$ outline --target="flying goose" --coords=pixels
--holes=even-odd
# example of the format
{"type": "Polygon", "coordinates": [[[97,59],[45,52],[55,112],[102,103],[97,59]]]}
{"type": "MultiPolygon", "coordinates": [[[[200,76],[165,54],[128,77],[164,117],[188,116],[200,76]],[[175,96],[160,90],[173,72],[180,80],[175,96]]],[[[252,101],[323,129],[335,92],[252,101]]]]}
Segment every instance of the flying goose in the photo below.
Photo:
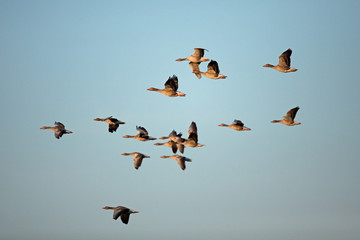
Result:
{"type": "Polygon", "coordinates": [[[178,91],[177,92],[178,86],[178,80],[177,76],[173,75],[173,76],[168,78],[168,80],[164,83],[165,87],[164,89],[160,89],[152,87],[147,89],[147,90],[152,91],[156,91],[160,93],[170,97],[174,97],[178,96],[183,97],[185,96],[185,94],[178,91]]]}
{"type": "Polygon", "coordinates": [[[109,131],[111,133],[116,132],[116,131],[119,126],[119,124],[124,124],[126,123],[118,120],[119,119],[113,118],[111,115],[110,117],[104,118],[95,118],[94,121],[103,121],[109,124],[108,132],[109,131]]]}
{"type": "Polygon", "coordinates": [[[298,110],[299,110],[299,107],[295,107],[287,112],[286,116],[285,117],[284,115],[282,120],[275,120],[271,121],[271,123],[275,123],[279,122],[288,126],[292,126],[302,124],[299,122],[295,122],[294,120],[298,110]]]}
{"type": "Polygon", "coordinates": [[[191,162],[192,160],[183,156],[177,155],[173,155],[171,156],[161,156],[161,158],[170,158],[176,160],[176,161],[182,170],[185,170],[186,166],[185,163],[186,161],[191,162]]]}
{"type": "Polygon", "coordinates": [[[189,64],[190,68],[191,68],[193,73],[200,79],[201,78],[201,74],[197,72],[200,72],[199,66],[201,62],[211,60],[208,58],[204,58],[204,53],[206,49],[200,48],[194,48],[194,53],[190,56],[186,58],[179,58],[175,60],[178,61],[183,61],[187,60],[190,61],[189,64]]]}
{"type": "Polygon", "coordinates": [[[70,131],[65,129],[65,128],[64,124],[55,121],[54,125],[55,125],[54,127],[50,127],[46,126],[41,127],[40,129],[50,129],[54,131],[54,134],[57,139],[60,139],[61,138],[63,134],[69,134],[74,133],[70,131]]]}
{"type": "Polygon", "coordinates": [[[292,51],[289,47],[289,49],[282,53],[279,57],[279,61],[278,65],[275,66],[270,64],[266,64],[262,67],[267,67],[272,68],[278,71],[285,73],[290,72],[294,72],[298,70],[299,69],[291,68],[290,66],[291,62],[290,58],[292,53],[292,51]]]}
{"type": "Polygon", "coordinates": [[[250,131],[251,129],[244,126],[245,125],[241,122],[243,121],[237,120],[235,119],[231,125],[229,125],[222,123],[219,125],[218,126],[228,127],[229,128],[233,129],[237,131],[250,131]]]}
{"type": "Polygon", "coordinates": [[[124,224],[128,224],[129,220],[130,214],[137,213],[139,212],[130,209],[126,207],[121,206],[113,207],[106,206],[102,208],[108,210],[114,210],[113,217],[114,220],[116,220],[120,217],[122,221],[124,224]]]}
{"type": "Polygon", "coordinates": [[[203,144],[199,144],[198,141],[197,127],[195,122],[192,122],[189,127],[188,134],[188,139],[183,142],[179,143],[190,147],[200,147],[204,146],[203,144]]]}
{"type": "Polygon", "coordinates": [[[207,67],[207,72],[202,72],[198,70],[193,71],[193,73],[197,74],[201,74],[206,77],[213,79],[223,79],[227,78],[227,76],[220,74],[220,70],[219,69],[217,61],[211,60],[207,67]]]}
{"type": "Polygon", "coordinates": [[[137,152],[133,152],[131,153],[122,153],[122,155],[126,156],[130,155],[133,156],[134,165],[135,169],[138,169],[141,165],[144,157],[145,158],[149,158],[151,157],[144,154],[137,152]]]}
{"type": "Polygon", "coordinates": [[[138,140],[141,141],[156,140],[156,138],[148,136],[148,132],[147,131],[144,127],[138,126],[136,126],[137,134],[138,135],[133,136],[127,135],[123,136],[123,138],[133,138],[138,140]]]}

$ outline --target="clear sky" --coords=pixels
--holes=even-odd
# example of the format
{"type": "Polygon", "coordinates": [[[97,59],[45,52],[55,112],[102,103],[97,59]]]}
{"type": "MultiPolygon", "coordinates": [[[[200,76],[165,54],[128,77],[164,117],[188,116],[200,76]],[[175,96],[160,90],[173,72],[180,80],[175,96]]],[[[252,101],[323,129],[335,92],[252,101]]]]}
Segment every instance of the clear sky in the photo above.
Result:
{"type": "MultiPolygon", "coordinates": [[[[359,84],[360,1],[8,1],[0,0],[0,104],[1,108],[0,161],[0,233],[3,240],[88,239],[137,239],[172,240],[193,239],[302,240],[306,239],[327,240],[358,240],[360,235],[360,162],[359,137],[360,131],[359,84]],[[205,144],[204,148],[186,148],[184,156],[193,160],[183,172],[173,159],[161,159],[160,155],[172,155],[170,148],[152,145],[158,141],[142,142],[121,137],[135,134],[137,125],[145,127],[153,137],[166,136],[174,129],[186,135],[191,121],[197,122],[200,143],[205,144]],[[223,80],[197,79],[186,62],[175,62],[176,58],[191,56],[194,47],[207,48],[206,56],[217,61],[221,72],[229,77],[223,80]],[[172,98],[145,90],[150,87],[161,87],[173,73],[179,77],[179,91],[187,94],[185,98],[172,98]],[[292,64],[298,72],[284,74],[262,66],[267,63],[277,64],[279,54],[289,48],[293,49],[292,64]],[[128,226],[112,219],[112,212],[101,209],[105,206],[123,205],[141,212],[131,216],[128,226]],[[290,109],[297,106],[301,107],[295,119],[303,124],[292,127],[269,122],[280,118],[290,109]],[[51,130],[40,130],[40,126],[52,126],[55,121],[60,121],[74,133],[57,140],[51,130]],[[107,117],[111,115],[127,123],[112,134],[107,131],[107,124],[93,121],[97,117],[107,117]],[[134,169],[131,158],[120,153],[138,151],[150,155],[138,170],[134,169]],[[221,123],[230,123],[235,119],[241,120],[253,131],[239,132],[217,126],[221,123]]],[[[206,70],[206,64],[200,64],[201,69],[206,70]]]]}

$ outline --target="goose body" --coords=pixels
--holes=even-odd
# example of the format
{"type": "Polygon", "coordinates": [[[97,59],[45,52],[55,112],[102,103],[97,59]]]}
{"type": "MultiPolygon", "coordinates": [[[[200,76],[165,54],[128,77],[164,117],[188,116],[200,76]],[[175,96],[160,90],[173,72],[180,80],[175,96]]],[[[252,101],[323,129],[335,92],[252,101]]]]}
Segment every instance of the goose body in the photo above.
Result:
{"type": "Polygon", "coordinates": [[[138,169],[141,165],[144,158],[149,158],[151,157],[144,154],[137,152],[133,152],[131,153],[122,153],[122,155],[126,156],[130,155],[133,156],[134,165],[135,169],[138,169]]]}
{"type": "Polygon", "coordinates": [[[200,48],[194,48],[194,53],[190,56],[186,58],[179,58],[175,60],[178,61],[184,61],[186,60],[192,62],[198,63],[211,60],[209,58],[205,58],[203,57],[206,49],[200,48]]]}
{"type": "Polygon", "coordinates": [[[227,78],[227,76],[220,74],[220,72],[219,67],[217,62],[213,60],[211,60],[207,67],[207,72],[202,72],[198,69],[194,70],[193,73],[198,74],[200,74],[206,77],[213,79],[223,79],[227,78]]]}
{"type": "Polygon", "coordinates": [[[287,112],[286,116],[284,116],[282,120],[274,120],[270,122],[274,123],[278,123],[279,122],[283,124],[288,126],[292,126],[302,124],[299,122],[294,121],[296,115],[299,109],[299,107],[295,107],[287,112]]]}
{"type": "Polygon", "coordinates": [[[299,69],[292,68],[290,67],[291,63],[291,59],[290,59],[292,52],[292,51],[289,47],[289,49],[282,53],[279,57],[279,61],[278,65],[275,66],[270,64],[266,64],[262,67],[267,67],[272,68],[278,71],[285,73],[290,72],[294,72],[298,70],[299,69]]]}
{"type": "Polygon", "coordinates": [[[122,136],[125,138],[132,138],[136,139],[140,141],[143,141],[156,140],[156,138],[148,136],[148,132],[147,131],[144,127],[138,126],[136,126],[137,133],[138,134],[134,136],[128,135],[122,136]]]}
{"type": "Polygon", "coordinates": [[[185,94],[178,91],[177,92],[178,86],[178,80],[177,76],[173,75],[173,76],[168,78],[168,80],[164,83],[165,87],[164,89],[160,89],[152,87],[147,89],[147,90],[151,91],[155,91],[167,96],[172,97],[178,97],[176,96],[184,97],[185,95],[185,94]]]}
{"type": "Polygon", "coordinates": [[[52,127],[44,126],[39,129],[49,129],[54,131],[55,138],[60,139],[63,135],[64,134],[69,134],[74,133],[70,131],[65,129],[65,128],[64,124],[55,121],[54,126],[55,127],[52,127]]]}
{"type": "Polygon", "coordinates": [[[106,210],[112,210],[114,211],[113,215],[113,219],[116,220],[120,217],[122,221],[124,224],[128,224],[129,220],[130,214],[137,213],[139,212],[130,209],[126,207],[121,206],[113,207],[106,206],[102,208],[106,210]]]}
{"type": "Polygon", "coordinates": [[[244,126],[244,125],[240,120],[236,120],[236,118],[231,125],[226,125],[228,124],[221,123],[219,126],[227,127],[233,129],[237,131],[250,131],[251,129],[244,126]]]}
{"type": "Polygon", "coordinates": [[[185,170],[186,166],[185,162],[187,162],[185,161],[191,162],[192,160],[183,156],[177,155],[174,155],[170,156],[161,156],[161,158],[170,158],[176,160],[176,161],[182,170],[185,170]]]}
{"type": "Polygon", "coordinates": [[[109,124],[108,132],[109,131],[111,133],[116,132],[116,131],[120,124],[124,124],[126,123],[118,120],[119,119],[113,118],[111,115],[110,117],[104,118],[95,118],[94,121],[103,121],[109,124]]]}
{"type": "Polygon", "coordinates": [[[195,122],[192,122],[189,127],[188,134],[188,139],[187,139],[183,142],[179,143],[190,147],[200,147],[204,146],[203,144],[199,144],[198,142],[198,138],[197,127],[195,122]]]}

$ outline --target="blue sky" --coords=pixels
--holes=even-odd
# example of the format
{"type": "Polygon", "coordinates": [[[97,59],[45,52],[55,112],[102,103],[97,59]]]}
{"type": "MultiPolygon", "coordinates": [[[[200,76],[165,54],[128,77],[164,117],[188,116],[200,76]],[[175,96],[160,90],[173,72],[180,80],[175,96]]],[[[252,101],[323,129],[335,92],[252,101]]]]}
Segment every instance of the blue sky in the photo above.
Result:
{"type": "MultiPolygon", "coordinates": [[[[359,144],[360,122],[358,66],[359,47],[360,3],[356,1],[221,1],[0,1],[0,104],[2,112],[0,142],[0,230],[2,239],[175,239],[319,239],[357,239],[360,234],[359,144]],[[171,149],[165,147],[121,137],[135,134],[137,125],[144,126],[153,137],[165,136],[173,129],[186,134],[191,121],[197,122],[200,143],[205,144],[203,148],[186,148],[184,156],[193,160],[183,172],[173,159],[161,159],[160,155],[172,155],[171,149]],[[194,47],[207,48],[206,57],[218,61],[221,73],[229,77],[223,80],[198,79],[192,74],[187,62],[175,62],[177,58],[190,56],[194,47]],[[171,98],[145,90],[150,87],[161,87],[173,73],[179,77],[179,91],[187,94],[185,98],[171,98]],[[279,54],[289,48],[293,49],[292,66],[299,69],[296,73],[284,74],[262,66],[267,63],[277,64],[279,54]],[[100,209],[105,205],[114,206],[123,205],[141,212],[131,216],[128,226],[112,219],[112,212],[100,209]],[[290,108],[300,106],[296,119],[303,125],[291,127],[269,123],[274,119],[280,119],[290,108]],[[51,126],[54,121],[60,121],[74,133],[55,140],[52,132],[40,130],[40,126],[51,126]],[[113,134],[107,132],[107,125],[92,119],[111,115],[126,123],[113,134]],[[150,155],[138,170],[134,169],[131,158],[120,153],[137,151],[150,155]],[[221,123],[230,123],[235,119],[241,119],[252,131],[239,132],[217,126],[221,123]]],[[[200,64],[201,69],[206,70],[206,64],[200,64]]]]}

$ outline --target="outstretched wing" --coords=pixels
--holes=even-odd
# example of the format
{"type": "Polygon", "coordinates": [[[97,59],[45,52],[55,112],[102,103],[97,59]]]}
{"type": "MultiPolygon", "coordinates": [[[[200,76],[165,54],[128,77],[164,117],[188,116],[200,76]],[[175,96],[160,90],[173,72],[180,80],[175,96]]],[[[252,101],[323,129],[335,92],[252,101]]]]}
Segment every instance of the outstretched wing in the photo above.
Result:
{"type": "Polygon", "coordinates": [[[114,133],[112,132],[116,132],[116,131],[119,126],[118,124],[109,124],[109,130],[108,128],[109,132],[114,133]]]}
{"type": "Polygon", "coordinates": [[[218,63],[216,61],[212,60],[211,60],[207,67],[208,70],[206,70],[210,73],[211,72],[219,74],[220,70],[219,71],[218,63]]]}
{"type": "Polygon", "coordinates": [[[201,48],[194,48],[194,54],[193,52],[192,56],[199,58],[199,59],[204,56],[204,52],[205,50],[208,51],[208,50],[201,48]]]}
{"type": "Polygon", "coordinates": [[[148,136],[148,132],[147,131],[144,127],[138,126],[136,126],[137,132],[139,136],[148,136]]]}
{"type": "Polygon", "coordinates": [[[63,125],[61,122],[57,122],[55,121],[54,125],[59,129],[65,129],[64,123],[63,125]]]}
{"type": "Polygon", "coordinates": [[[290,57],[292,53],[292,50],[290,49],[288,49],[279,56],[279,66],[286,67],[290,67],[291,62],[290,57]]]}
{"type": "Polygon", "coordinates": [[[195,63],[197,62],[190,62],[189,65],[192,70],[199,80],[201,78],[200,69],[199,67],[200,63],[201,62],[195,63]]]}
{"type": "Polygon", "coordinates": [[[172,89],[173,91],[177,91],[178,87],[178,79],[176,75],[172,75],[174,76],[168,78],[168,79],[164,85],[165,85],[165,89],[172,89]]]}
{"type": "Polygon", "coordinates": [[[182,158],[177,158],[176,160],[178,164],[182,170],[185,170],[186,166],[185,164],[185,160],[183,156],[182,158]]]}
{"type": "Polygon", "coordinates": [[[197,127],[195,122],[192,122],[189,128],[188,133],[188,139],[191,139],[194,140],[197,144],[198,140],[197,127]]]}
{"type": "Polygon", "coordinates": [[[237,125],[242,127],[245,125],[241,122],[243,121],[237,120],[235,119],[232,124],[235,125],[237,125]]]}
{"type": "Polygon", "coordinates": [[[65,131],[63,130],[65,129],[56,129],[54,132],[55,137],[58,139],[60,139],[63,135],[65,131]]]}
{"type": "Polygon", "coordinates": [[[121,214],[121,219],[124,224],[128,224],[130,215],[130,213],[123,213],[125,214],[121,214]]]}
{"type": "Polygon", "coordinates": [[[114,208],[113,219],[116,220],[120,217],[118,216],[122,215],[123,213],[127,213],[125,212],[129,211],[129,209],[125,207],[119,206],[118,207],[117,206],[115,210],[114,208]]]}
{"type": "Polygon", "coordinates": [[[294,120],[297,113],[299,109],[299,107],[296,107],[292,109],[287,112],[286,117],[287,118],[291,119],[292,121],[294,120]]]}
{"type": "Polygon", "coordinates": [[[134,159],[134,165],[135,169],[137,169],[141,166],[142,162],[144,156],[143,155],[138,153],[138,154],[135,155],[133,161],[134,159]]]}

